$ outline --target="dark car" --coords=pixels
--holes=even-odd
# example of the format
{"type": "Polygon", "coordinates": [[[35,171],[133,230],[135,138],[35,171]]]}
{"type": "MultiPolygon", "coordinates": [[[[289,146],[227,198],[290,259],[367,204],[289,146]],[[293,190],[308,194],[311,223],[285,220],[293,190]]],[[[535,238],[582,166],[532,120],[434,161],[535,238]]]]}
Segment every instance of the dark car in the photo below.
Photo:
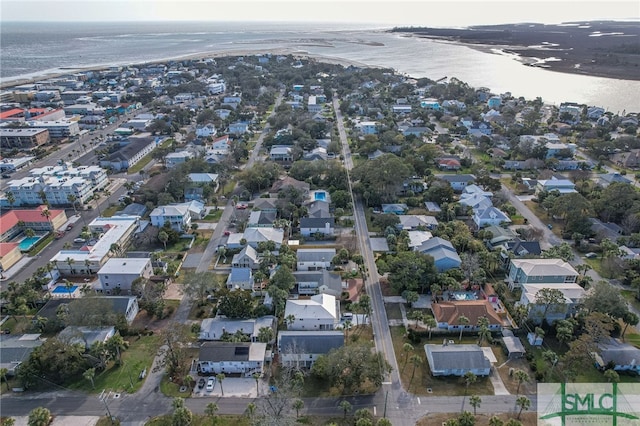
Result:
{"type": "Polygon", "coordinates": [[[2,178],[7,179],[11,178],[11,175],[7,174],[2,174],[2,176],[1,174],[2,178]]]}
{"type": "Polygon", "coordinates": [[[200,378],[198,382],[198,388],[201,389],[204,387],[206,382],[204,378],[200,378]]]}

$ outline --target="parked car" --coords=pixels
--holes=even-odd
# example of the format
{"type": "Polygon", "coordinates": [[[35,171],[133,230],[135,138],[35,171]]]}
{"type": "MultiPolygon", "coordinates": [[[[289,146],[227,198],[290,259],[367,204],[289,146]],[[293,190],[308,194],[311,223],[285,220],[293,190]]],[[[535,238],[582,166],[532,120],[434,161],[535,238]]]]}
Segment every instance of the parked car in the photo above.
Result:
{"type": "Polygon", "coordinates": [[[84,243],[87,241],[83,238],[76,238],[72,241],[75,243],[79,243],[77,244],[84,243]]]}
{"type": "Polygon", "coordinates": [[[73,224],[68,224],[66,228],[66,231],[69,231],[73,229],[73,224]]]}
{"type": "Polygon", "coordinates": [[[230,231],[226,230],[225,232],[224,230],[224,236],[228,236],[230,235],[230,231]]]}
{"type": "Polygon", "coordinates": [[[212,391],[214,388],[215,384],[215,380],[217,380],[213,377],[210,377],[207,382],[206,386],[206,390],[208,391],[212,391]]]}
{"type": "Polygon", "coordinates": [[[200,378],[198,382],[198,388],[200,389],[204,388],[206,382],[204,378],[200,378]]]}

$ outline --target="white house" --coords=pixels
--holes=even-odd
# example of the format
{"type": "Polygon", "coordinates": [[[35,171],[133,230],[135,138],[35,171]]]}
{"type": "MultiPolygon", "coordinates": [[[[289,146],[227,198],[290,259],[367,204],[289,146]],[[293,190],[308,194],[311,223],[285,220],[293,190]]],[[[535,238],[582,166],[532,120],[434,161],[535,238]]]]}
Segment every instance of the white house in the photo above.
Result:
{"type": "Polygon", "coordinates": [[[189,150],[184,150],[175,152],[166,155],[164,160],[166,168],[173,168],[180,164],[184,163],[191,159],[195,157],[194,153],[189,150]]]}
{"type": "Polygon", "coordinates": [[[254,279],[252,275],[252,270],[247,267],[232,267],[229,275],[227,279],[226,284],[227,289],[232,290],[247,290],[254,291],[254,279]]]}
{"type": "Polygon", "coordinates": [[[429,367],[433,376],[464,376],[467,372],[471,372],[478,376],[489,376],[492,364],[478,345],[458,344],[446,344],[440,345],[430,344],[426,344],[424,348],[429,367]]]}
{"type": "Polygon", "coordinates": [[[574,313],[578,304],[583,300],[586,292],[581,286],[575,283],[536,284],[533,283],[529,284],[522,284],[522,292],[519,304],[528,307],[528,317],[539,324],[544,321],[550,324],[557,320],[561,320],[574,313]],[[537,304],[537,298],[540,291],[546,288],[550,288],[560,291],[564,297],[564,305],[554,305],[547,307],[542,304],[537,304]]]}
{"type": "Polygon", "coordinates": [[[372,121],[363,121],[355,125],[355,127],[360,131],[360,133],[364,135],[377,134],[378,132],[378,122],[372,121]]]}
{"type": "Polygon", "coordinates": [[[510,223],[511,221],[509,217],[503,212],[495,207],[492,206],[484,209],[477,209],[474,211],[473,220],[477,228],[481,228],[494,225],[496,226],[505,223],[510,223]]]}
{"type": "Polygon", "coordinates": [[[507,279],[511,289],[518,287],[525,284],[559,284],[576,283],[578,274],[574,268],[567,262],[561,259],[511,259],[507,279]]]}
{"type": "Polygon", "coordinates": [[[195,132],[197,137],[201,137],[205,138],[210,136],[214,136],[217,134],[217,130],[215,126],[212,124],[208,124],[206,125],[197,127],[195,132]]]}
{"type": "Polygon", "coordinates": [[[151,223],[154,227],[163,227],[167,221],[171,228],[179,232],[189,230],[191,225],[191,215],[187,206],[185,205],[169,205],[157,207],[150,214],[151,223]]]}
{"type": "Polygon", "coordinates": [[[311,368],[319,356],[324,355],[333,349],[341,348],[344,344],[344,335],[342,331],[280,331],[278,334],[278,359],[281,365],[286,367],[305,368],[311,368]]]}
{"type": "Polygon", "coordinates": [[[296,251],[297,259],[297,271],[312,271],[324,269],[328,269],[331,267],[331,263],[336,254],[336,250],[333,248],[329,248],[325,249],[300,249],[296,251]]]}
{"type": "Polygon", "coordinates": [[[284,318],[291,316],[295,319],[293,322],[287,324],[287,330],[333,330],[338,323],[340,316],[339,303],[334,296],[327,294],[317,294],[307,299],[287,300],[286,302],[284,318]]]}
{"type": "Polygon", "coordinates": [[[322,234],[326,236],[330,236],[334,235],[335,231],[335,221],[333,217],[325,218],[306,217],[300,219],[300,234],[306,237],[309,237],[317,233],[322,234]]]}
{"type": "Polygon", "coordinates": [[[198,372],[202,374],[240,374],[246,377],[250,377],[255,373],[262,373],[265,360],[266,350],[266,343],[248,342],[204,342],[200,347],[197,368],[198,372]]]}
{"type": "Polygon", "coordinates": [[[110,258],[102,267],[98,272],[98,276],[100,283],[102,292],[109,294],[113,292],[121,292],[124,294],[130,294],[133,281],[141,277],[147,279],[153,275],[153,270],[150,258],[110,258]]]}

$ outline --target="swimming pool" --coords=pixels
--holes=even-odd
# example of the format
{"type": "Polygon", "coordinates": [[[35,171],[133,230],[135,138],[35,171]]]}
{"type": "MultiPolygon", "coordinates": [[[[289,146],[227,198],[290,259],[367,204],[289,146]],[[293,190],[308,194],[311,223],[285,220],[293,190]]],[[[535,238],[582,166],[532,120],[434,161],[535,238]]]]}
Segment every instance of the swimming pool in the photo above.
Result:
{"type": "Polygon", "coordinates": [[[78,286],[71,286],[69,289],[68,287],[59,285],[55,287],[55,288],[52,292],[52,294],[57,295],[67,295],[72,294],[77,290],[78,286]]]}
{"type": "Polygon", "coordinates": [[[454,296],[455,300],[461,301],[468,300],[477,300],[477,298],[475,294],[471,293],[454,293],[454,296]]]}
{"type": "Polygon", "coordinates": [[[21,240],[19,244],[19,250],[23,252],[27,252],[33,248],[42,237],[43,236],[35,236],[31,237],[26,237],[21,240]]]}
{"type": "Polygon", "coordinates": [[[322,191],[316,191],[314,194],[314,199],[317,201],[325,201],[326,199],[326,192],[322,191]]]}

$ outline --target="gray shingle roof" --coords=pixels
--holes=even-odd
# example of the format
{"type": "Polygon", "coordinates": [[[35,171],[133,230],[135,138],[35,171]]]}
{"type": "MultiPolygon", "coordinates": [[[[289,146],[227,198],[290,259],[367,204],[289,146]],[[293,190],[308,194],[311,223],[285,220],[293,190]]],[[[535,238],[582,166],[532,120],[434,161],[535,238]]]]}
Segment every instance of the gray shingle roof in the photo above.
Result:
{"type": "Polygon", "coordinates": [[[428,344],[424,346],[427,357],[433,360],[432,370],[464,369],[465,370],[490,368],[490,363],[479,346],[475,345],[455,344],[446,346],[438,345],[428,344]]]}
{"type": "Polygon", "coordinates": [[[326,354],[332,349],[342,347],[344,343],[344,334],[340,331],[323,331],[319,332],[307,331],[280,331],[278,334],[278,347],[281,352],[294,350],[298,353],[311,354],[326,354]]]}

